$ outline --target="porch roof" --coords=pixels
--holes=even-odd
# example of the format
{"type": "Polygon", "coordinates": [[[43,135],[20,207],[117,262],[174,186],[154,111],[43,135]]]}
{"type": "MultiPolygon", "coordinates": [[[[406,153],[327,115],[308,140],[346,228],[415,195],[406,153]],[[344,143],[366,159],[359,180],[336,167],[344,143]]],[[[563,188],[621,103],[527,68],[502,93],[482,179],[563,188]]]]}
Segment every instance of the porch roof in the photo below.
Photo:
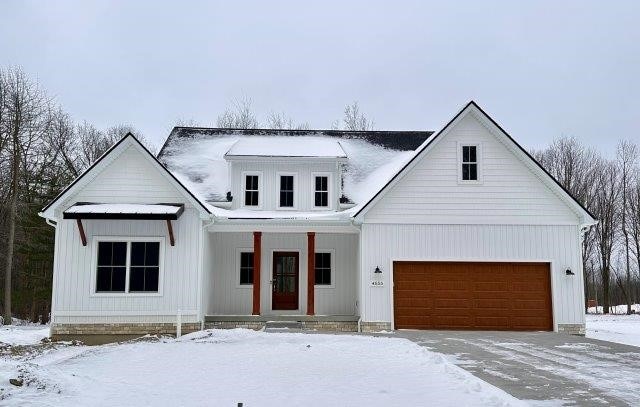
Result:
{"type": "Polygon", "coordinates": [[[171,203],[157,204],[128,204],[94,203],[76,203],[63,212],[63,219],[129,219],[152,220],[175,220],[179,218],[184,210],[184,204],[171,203]]]}

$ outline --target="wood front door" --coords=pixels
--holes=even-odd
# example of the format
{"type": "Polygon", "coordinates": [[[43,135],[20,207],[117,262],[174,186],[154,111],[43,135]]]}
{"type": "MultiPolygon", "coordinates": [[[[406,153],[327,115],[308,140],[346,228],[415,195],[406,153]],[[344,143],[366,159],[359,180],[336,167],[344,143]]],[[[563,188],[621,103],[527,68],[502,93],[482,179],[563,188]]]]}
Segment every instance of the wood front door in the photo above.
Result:
{"type": "Polygon", "coordinates": [[[273,257],[272,301],[272,310],[297,310],[299,301],[299,252],[274,252],[273,257]]]}

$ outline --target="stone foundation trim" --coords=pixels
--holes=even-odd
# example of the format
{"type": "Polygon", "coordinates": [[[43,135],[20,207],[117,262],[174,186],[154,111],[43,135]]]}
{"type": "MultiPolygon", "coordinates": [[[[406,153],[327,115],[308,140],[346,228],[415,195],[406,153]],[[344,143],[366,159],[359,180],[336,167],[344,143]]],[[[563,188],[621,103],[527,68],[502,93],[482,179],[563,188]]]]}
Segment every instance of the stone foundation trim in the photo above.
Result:
{"type": "Polygon", "coordinates": [[[371,333],[375,332],[386,331],[391,331],[391,323],[389,322],[366,322],[362,321],[360,325],[361,328],[361,332],[371,333]]]}
{"type": "Polygon", "coordinates": [[[571,335],[575,335],[584,336],[586,332],[585,324],[558,324],[558,332],[561,333],[566,333],[571,335]]]}
{"type": "MultiPolygon", "coordinates": [[[[57,336],[106,335],[138,335],[142,336],[147,334],[172,335],[176,334],[176,323],[106,323],[104,324],[53,324],[51,327],[51,337],[55,340],[57,336]]],[[[183,323],[181,326],[181,333],[185,334],[201,330],[201,324],[199,323],[183,323]]]]}

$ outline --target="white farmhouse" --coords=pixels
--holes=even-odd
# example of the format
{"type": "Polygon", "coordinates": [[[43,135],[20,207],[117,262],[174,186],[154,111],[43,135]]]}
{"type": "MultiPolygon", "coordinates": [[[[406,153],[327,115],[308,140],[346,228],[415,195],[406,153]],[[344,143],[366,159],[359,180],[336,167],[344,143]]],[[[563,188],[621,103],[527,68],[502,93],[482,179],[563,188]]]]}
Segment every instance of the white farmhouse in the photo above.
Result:
{"type": "Polygon", "coordinates": [[[56,230],[51,335],[60,338],[118,334],[175,333],[178,322],[183,333],[207,327],[260,327],[278,322],[304,329],[362,331],[402,329],[544,330],[584,334],[584,303],[581,240],[583,232],[597,221],[473,101],[469,103],[438,132],[221,129],[175,127],[156,159],[130,134],[119,141],[40,213],[56,230]]]}

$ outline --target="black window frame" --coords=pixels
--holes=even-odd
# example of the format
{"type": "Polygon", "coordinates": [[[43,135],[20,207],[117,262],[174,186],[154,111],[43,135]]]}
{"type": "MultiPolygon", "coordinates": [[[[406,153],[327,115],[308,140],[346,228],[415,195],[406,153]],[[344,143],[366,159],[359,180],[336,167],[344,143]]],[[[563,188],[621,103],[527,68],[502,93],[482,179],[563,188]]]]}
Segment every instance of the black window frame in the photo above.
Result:
{"type": "Polygon", "coordinates": [[[319,208],[329,208],[329,176],[316,174],[314,177],[314,207],[319,208]],[[319,186],[318,181],[319,179],[324,179],[325,183],[326,184],[322,185],[322,180],[319,186]],[[321,188],[324,186],[324,189],[321,188]]]}
{"type": "Polygon", "coordinates": [[[248,174],[244,174],[244,198],[243,202],[246,207],[260,207],[260,174],[250,173],[248,174]],[[251,178],[251,183],[249,182],[249,178],[251,178]]]}
{"type": "Polygon", "coordinates": [[[128,242],[124,241],[106,241],[98,241],[97,250],[95,288],[95,293],[126,293],[127,270],[128,258],[128,242]],[[114,274],[116,274],[115,279],[123,281],[115,281],[116,287],[114,290],[114,274]],[[116,254],[116,250],[121,253],[122,247],[124,245],[124,253],[116,254]],[[121,258],[113,260],[116,256],[121,258]]]}
{"type": "Polygon", "coordinates": [[[465,144],[461,146],[461,172],[460,176],[462,182],[479,182],[479,161],[478,152],[479,150],[478,145],[470,144],[465,144]]]}
{"type": "Polygon", "coordinates": [[[333,285],[333,267],[332,263],[333,259],[333,253],[329,251],[319,251],[315,252],[314,267],[314,285],[324,287],[333,285]]]}
{"type": "Polygon", "coordinates": [[[290,209],[295,208],[295,178],[296,178],[294,174],[278,174],[279,186],[279,193],[278,200],[279,208],[285,208],[290,209]],[[283,178],[287,179],[286,183],[283,182],[283,178]]]}
{"type": "Polygon", "coordinates": [[[151,294],[156,295],[161,294],[161,284],[163,253],[163,239],[117,239],[102,238],[96,239],[95,280],[94,294],[139,295],[151,294]],[[110,246],[112,252],[114,247],[120,247],[120,258],[117,263],[113,265],[113,252],[110,258],[103,250],[110,246]],[[116,289],[113,288],[113,270],[105,270],[109,268],[118,268],[120,282],[116,289]],[[109,288],[105,286],[106,281],[104,272],[111,272],[109,288]],[[139,282],[132,280],[140,277],[142,272],[142,285],[141,289],[139,282]],[[141,258],[138,252],[140,248],[144,249],[141,258]],[[111,264],[104,264],[108,260],[111,264]]]}
{"type": "Polygon", "coordinates": [[[239,286],[253,286],[254,268],[254,251],[244,250],[240,252],[239,259],[239,286]],[[243,281],[243,277],[247,277],[244,282],[243,281]]]}

